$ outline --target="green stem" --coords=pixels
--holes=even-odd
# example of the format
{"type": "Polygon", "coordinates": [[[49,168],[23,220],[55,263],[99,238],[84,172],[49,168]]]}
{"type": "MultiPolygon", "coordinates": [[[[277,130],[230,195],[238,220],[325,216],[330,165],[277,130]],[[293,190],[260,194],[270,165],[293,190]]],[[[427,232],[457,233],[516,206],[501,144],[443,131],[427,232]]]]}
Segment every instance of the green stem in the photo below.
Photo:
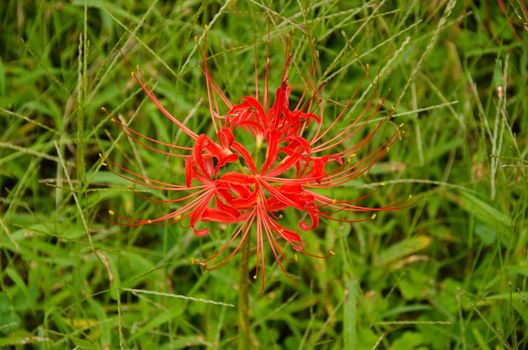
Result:
{"type": "Polygon", "coordinates": [[[240,273],[239,296],[239,335],[238,340],[239,346],[239,350],[249,350],[251,347],[250,335],[249,316],[249,271],[248,267],[249,259],[249,252],[250,248],[249,237],[247,237],[243,243],[241,249],[242,253],[240,263],[240,273]]]}
{"type": "Polygon", "coordinates": [[[77,131],[76,176],[79,182],[78,187],[79,196],[83,194],[85,182],[85,170],[86,172],[85,155],[86,151],[85,138],[86,99],[87,93],[87,50],[88,46],[87,39],[87,26],[88,16],[86,0],[84,1],[84,22],[83,31],[79,39],[79,45],[78,49],[79,53],[78,60],[78,96],[77,131]]]}

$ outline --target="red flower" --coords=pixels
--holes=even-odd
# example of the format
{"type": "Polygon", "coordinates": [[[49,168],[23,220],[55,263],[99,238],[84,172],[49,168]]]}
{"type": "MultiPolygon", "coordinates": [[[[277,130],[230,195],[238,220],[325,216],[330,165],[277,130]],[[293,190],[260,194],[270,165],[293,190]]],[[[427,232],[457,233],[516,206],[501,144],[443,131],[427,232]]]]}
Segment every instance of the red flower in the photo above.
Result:
{"type": "Polygon", "coordinates": [[[259,93],[257,77],[255,97],[245,96],[240,104],[232,104],[219,88],[208,71],[206,59],[203,52],[204,69],[211,120],[215,131],[215,138],[195,133],[165,109],[145,81],[141,73],[131,70],[133,77],[150,99],[166,117],[174,123],[194,141],[194,147],[176,146],[145,136],[117,120],[112,119],[131,139],[153,151],[169,156],[185,158],[185,183],[181,178],[181,186],[148,178],[107,160],[111,170],[119,176],[139,185],[149,188],[188,193],[173,199],[160,202],[180,203],[178,209],[162,216],[146,220],[136,220],[119,217],[122,225],[133,226],[165,222],[187,222],[197,237],[209,233],[205,221],[237,225],[231,238],[214,256],[200,263],[207,264],[216,258],[236,240],[236,245],[228,257],[212,268],[225,264],[238,250],[254,229],[256,236],[256,269],[261,271],[263,284],[265,276],[264,262],[265,240],[283,271],[282,260],[285,256],[280,241],[285,241],[297,251],[304,252],[303,243],[299,232],[317,229],[321,217],[342,222],[362,221],[334,218],[334,214],[342,212],[362,212],[398,209],[401,203],[379,208],[366,208],[356,204],[357,200],[340,200],[318,193],[318,189],[334,188],[360,176],[385,154],[396,140],[399,130],[362,159],[353,162],[356,152],[364,148],[384,123],[380,123],[353,145],[348,141],[362,131],[383,105],[372,97],[361,113],[342,130],[333,130],[348,112],[361,83],[360,83],[337,117],[325,129],[323,109],[317,95],[320,88],[314,88],[309,82],[297,105],[292,108],[289,100],[291,91],[288,81],[288,71],[292,57],[287,55],[282,78],[271,107],[268,89],[269,61],[266,66],[263,96],[259,93]],[[307,218],[299,223],[299,231],[286,227],[279,223],[282,211],[289,207],[306,214],[307,218]],[[249,133],[255,140],[254,144],[238,143],[244,133],[249,133]],[[177,152],[171,152],[154,147],[156,144],[177,152]],[[225,104],[227,112],[220,111],[219,102],[225,104]],[[119,168],[122,172],[116,172],[111,168],[119,168]]]}

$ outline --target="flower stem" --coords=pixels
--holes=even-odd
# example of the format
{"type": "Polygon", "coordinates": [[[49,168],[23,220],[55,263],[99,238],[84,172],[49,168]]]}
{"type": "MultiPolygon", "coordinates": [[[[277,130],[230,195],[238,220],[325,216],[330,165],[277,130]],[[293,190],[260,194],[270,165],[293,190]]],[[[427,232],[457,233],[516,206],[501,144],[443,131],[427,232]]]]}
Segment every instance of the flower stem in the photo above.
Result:
{"type": "Polygon", "coordinates": [[[250,242],[249,237],[246,238],[241,247],[242,253],[240,261],[240,273],[239,296],[239,335],[238,340],[239,346],[239,350],[246,350],[251,349],[249,319],[249,277],[248,279],[249,271],[248,267],[249,259],[250,242]]]}

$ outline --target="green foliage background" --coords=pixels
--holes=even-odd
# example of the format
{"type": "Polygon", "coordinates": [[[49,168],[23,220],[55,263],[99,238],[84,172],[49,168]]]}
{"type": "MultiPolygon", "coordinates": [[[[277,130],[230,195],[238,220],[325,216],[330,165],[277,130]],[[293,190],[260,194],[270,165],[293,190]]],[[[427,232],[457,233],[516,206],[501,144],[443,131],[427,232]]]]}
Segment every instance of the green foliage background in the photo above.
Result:
{"type": "MultiPolygon", "coordinates": [[[[329,121],[357,85],[367,64],[371,66],[363,90],[377,81],[387,109],[395,106],[394,125],[405,123],[405,133],[385,158],[366,175],[333,193],[339,198],[351,198],[374,192],[362,205],[384,205],[412,195],[419,200],[409,209],[381,213],[373,220],[352,225],[325,221],[316,231],[302,235],[311,252],[334,250],[335,256],[322,260],[301,255],[287,267],[295,278],[287,280],[269,254],[266,287],[262,293],[259,282],[252,283],[250,294],[251,331],[257,349],[528,349],[527,166],[528,132],[528,17],[522,1],[378,1],[137,1],[121,0],[27,1],[5,0],[0,7],[0,347],[47,349],[75,348],[228,349],[236,347],[238,266],[236,258],[220,269],[205,272],[190,260],[208,257],[230,236],[228,228],[215,226],[209,237],[199,238],[178,225],[125,228],[108,223],[108,209],[132,218],[157,217],[172,208],[143,201],[101,165],[100,151],[118,163],[156,178],[182,183],[183,164],[157,155],[127,140],[101,108],[132,122],[133,127],[158,140],[188,142],[156,109],[131,78],[116,49],[122,49],[133,66],[139,65],[167,108],[196,131],[210,132],[206,92],[196,40],[203,44],[204,25],[208,25],[207,49],[212,75],[233,102],[254,91],[254,48],[263,75],[269,22],[271,38],[271,91],[276,87],[282,73],[286,37],[293,37],[292,87],[300,91],[309,72],[312,40],[319,55],[317,81],[329,81],[321,94],[329,121]]],[[[289,212],[286,219],[294,224],[300,218],[289,212]]],[[[335,128],[345,128],[352,116],[335,128]]]]}

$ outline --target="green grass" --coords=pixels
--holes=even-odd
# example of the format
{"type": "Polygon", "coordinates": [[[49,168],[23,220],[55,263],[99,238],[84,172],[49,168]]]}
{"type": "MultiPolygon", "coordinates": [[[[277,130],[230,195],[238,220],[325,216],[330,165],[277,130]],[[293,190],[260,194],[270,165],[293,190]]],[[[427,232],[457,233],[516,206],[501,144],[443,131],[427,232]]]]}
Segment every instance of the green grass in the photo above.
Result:
{"type": "MultiPolygon", "coordinates": [[[[134,219],[166,214],[172,207],[145,202],[130,192],[128,184],[106,171],[98,154],[103,153],[115,162],[157,178],[181,184],[184,165],[129,142],[100,108],[131,122],[133,127],[162,141],[190,144],[189,139],[159,113],[134,82],[116,49],[122,49],[133,66],[139,65],[165,106],[195,131],[212,132],[197,42],[204,44],[204,26],[208,24],[207,50],[212,74],[231,101],[254,92],[254,48],[263,75],[269,22],[271,38],[271,90],[275,89],[282,73],[286,37],[292,37],[294,60],[290,76],[294,91],[301,90],[312,62],[311,41],[319,55],[317,80],[329,82],[321,94],[329,121],[352,93],[368,63],[370,68],[355,115],[376,83],[388,109],[395,107],[394,124],[405,123],[405,133],[385,158],[363,177],[333,192],[344,199],[374,191],[364,205],[382,205],[413,195],[417,204],[399,211],[378,213],[377,219],[351,225],[324,221],[316,231],[302,235],[311,252],[334,250],[334,257],[322,260],[301,255],[287,267],[296,278],[287,280],[269,254],[266,287],[261,293],[259,280],[250,285],[251,336],[260,349],[528,349],[528,88],[528,16],[521,7],[522,0],[505,1],[506,15],[495,1],[457,1],[451,12],[445,1],[228,1],[134,1],[128,0],[6,1],[0,2],[0,347],[47,349],[77,348],[230,349],[237,346],[237,257],[220,269],[205,272],[191,260],[207,257],[229,237],[229,231],[213,224],[210,236],[199,239],[179,225],[126,228],[108,223],[108,209],[134,219]]],[[[300,219],[292,212],[285,219],[293,224],[300,219]]],[[[352,115],[337,127],[344,128],[352,115]]]]}

